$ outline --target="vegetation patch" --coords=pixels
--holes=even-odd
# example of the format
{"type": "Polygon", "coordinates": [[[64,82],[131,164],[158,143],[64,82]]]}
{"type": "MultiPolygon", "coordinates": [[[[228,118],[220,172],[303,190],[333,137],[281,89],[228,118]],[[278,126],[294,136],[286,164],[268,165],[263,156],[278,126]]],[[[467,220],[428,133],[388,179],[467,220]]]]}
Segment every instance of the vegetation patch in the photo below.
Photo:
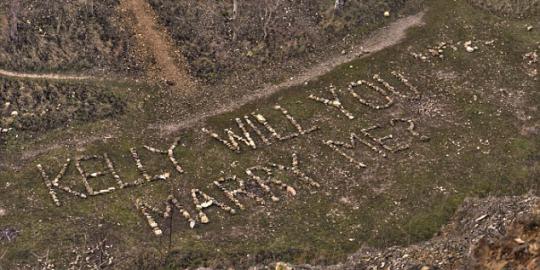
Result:
{"type": "MultiPolygon", "coordinates": [[[[261,78],[265,80],[274,79],[265,74],[253,72],[263,67],[272,73],[284,63],[294,60],[306,61],[308,56],[322,53],[326,50],[341,50],[340,40],[350,34],[357,35],[363,30],[374,29],[382,23],[381,19],[384,11],[399,11],[408,1],[348,1],[337,9],[328,1],[237,1],[186,1],[153,0],[149,1],[158,14],[160,22],[166,26],[177,45],[188,60],[192,74],[209,82],[216,83],[228,78],[235,78],[247,71],[251,77],[261,78]]],[[[347,45],[353,37],[346,37],[347,45]]]]}
{"type": "Polygon", "coordinates": [[[118,0],[94,1],[49,1],[44,6],[42,1],[28,0],[10,0],[0,3],[2,31],[0,33],[0,68],[20,71],[37,71],[100,72],[104,70],[122,73],[135,73],[140,72],[142,68],[130,52],[130,47],[134,44],[132,33],[123,26],[116,11],[118,4],[118,0]]]}
{"type": "Polygon", "coordinates": [[[13,129],[20,131],[45,131],[55,128],[68,126],[74,122],[90,122],[119,115],[126,110],[126,99],[108,88],[82,83],[55,83],[46,81],[21,80],[0,78],[0,97],[1,111],[0,125],[4,133],[11,133],[13,129]]]}

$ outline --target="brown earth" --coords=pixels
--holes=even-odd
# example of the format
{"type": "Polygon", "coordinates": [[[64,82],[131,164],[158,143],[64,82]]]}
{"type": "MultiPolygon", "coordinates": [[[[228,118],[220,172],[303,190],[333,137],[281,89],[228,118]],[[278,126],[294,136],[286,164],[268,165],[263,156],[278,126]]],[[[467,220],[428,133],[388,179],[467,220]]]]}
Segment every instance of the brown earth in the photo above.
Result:
{"type": "Polygon", "coordinates": [[[145,0],[125,0],[120,2],[120,9],[124,12],[128,12],[133,15],[135,21],[133,25],[136,38],[139,45],[137,52],[144,58],[151,56],[154,61],[150,66],[148,72],[151,77],[175,86],[183,91],[190,91],[197,84],[190,75],[186,67],[186,63],[180,51],[174,47],[167,32],[158,25],[155,18],[155,13],[145,0]]]}

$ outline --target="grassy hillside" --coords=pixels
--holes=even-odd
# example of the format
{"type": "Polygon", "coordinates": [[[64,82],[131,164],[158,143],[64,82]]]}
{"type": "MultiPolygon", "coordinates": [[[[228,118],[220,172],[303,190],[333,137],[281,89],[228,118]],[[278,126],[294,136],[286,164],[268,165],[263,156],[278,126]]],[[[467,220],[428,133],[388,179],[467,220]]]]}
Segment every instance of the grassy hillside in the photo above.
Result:
{"type": "MultiPolygon", "coordinates": [[[[0,218],[0,228],[19,230],[15,241],[1,241],[0,266],[8,269],[41,266],[45,261],[63,269],[79,255],[91,257],[88,263],[77,261],[78,265],[106,264],[111,256],[113,269],[172,269],[201,266],[245,268],[252,265],[281,261],[296,263],[326,264],[339,262],[364,245],[381,247],[413,243],[430,238],[449,218],[467,196],[506,195],[540,191],[538,183],[540,163],[539,120],[538,64],[524,55],[539,51],[540,27],[534,16],[519,19],[502,17],[475,7],[465,0],[437,0],[428,2],[424,26],[410,31],[404,43],[345,64],[318,78],[197,124],[192,128],[172,132],[161,125],[170,113],[184,109],[174,106],[155,109],[161,104],[167,104],[170,95],[162,95],[152,86],[138,84],[106,86],[123,90],[128,110],[115,118],[46,132],[36,140],[24,135],[8,137],[5,164],[18,165],[0,172],[0,208],[5,211],[0,218]],[[87,172],[107,170],[102,159],[90,159],[92,155],[107,154],[121,178],[127,182],[142,177],[129,150],[135,148],[150,175],[170,174],[170,178],[83,199],[58,191],[62,206],[55,206],[37,168],[41,163],[52,180],[68,157],[72,160],[61,183],[79,192],[87,192],[73,160],[85,155],[87,172]],[[318,125],[317,131],[267,145],[252,131],[258,149],[251,149],[241,143],[242,153],[236,153],[204,132],[203,127],[222,136],[227,127],[240,134],[234,118],[262,114],[280,132],[287,134],[296,130],[275,107],[276,103],[286,108],[304,128],[318,125]],[[318,183],[320,187],[311,186],[290,171],[284,173],[274,168],[274,177],[295,189],[271,186],[277,202],[246,173],[246,169],[271,162],[290,166],[293,153],[298,153],[299,169],[318,183]],[[365,80],[384,87],[372,77],[376,74],[395,87],[396,94],[384,89],[394,104],[387,109],[375,110],[354,99],[347,87],[353,82],[365,80]],[[171,192],[198,223],[193,230],[176,209],[172,220],[154,215],[164,235],[155,238],[146,219],[136,206],[137,198],[160,208],[171,192]],[[376,137],[393,136],[385,140],[392,148],[410,144],[407,149],[394,153],[371,141],[386,157],[357,142],[356,149],[339,148],[350,157],[364,162],[367,167],[361,168],[330,147],[328,141],[348,143],[351,133],[362,135],[362,130],[375,125],[382,127],[368,131],[376,137]],[[246,189],[265,199],[265,206],[252,199],[241,199],[246,209],[242,210],[212,183],[220,178],[234,175],[246,180],[246,189]],[[192,200],[191,189],[199,189],[237,210],[235,215],[214,206],[206,210],[210,223],[202,224],[192,200]],[[166,150],[180,137],[180,143],[172,150],[185,172],[180,175],[166,155],[144,150],[143,144],[166,150]],[[311,99],[310,95],[332,99],[329,89],[335,89],[340,101],[331,104],[344,106],[355,118],[350,119],[336,108],[311,99]],[[412,97],[410,88],[391,74],[399,71],[422,95],[418,98],[412,97]],[[82,250],[97,246],[96,252],[89,255],[82,250]],[[90,135],[98,138],[89,143],[80,142],[90,135]],[[412,133],[410,123],[395,119],[411,119],[415,125],[412,133]],[[71,142],[65,147],[50,147],[64,141],[71,142]],[[15,160],[20,156],[29,157],[21,164],[15,160]],[[47,150],[41,154],[31,155],[38,148],[47,150]]],[[[73,102],[97,101],[97,112],[107,111],[117,98],[94,99],[93,95],[107,92],[96,90],[73,102]]],[[[87,175],[96,190],[117,186],[117,181],[109,175],[102,177],[87,175]]],[[[380,104],[389,101],[362,85],[353,89],[363,98],[380,104]]],[[[167,22],[166,11],[173,3],[153,1],[164,25],[171,27],[177,18],[167,22]]],[[[169,29],[180,47],[187,46],[177,33],[169,29]]],[[[26,82],[9,82],[18,85],[26,82]]]]}

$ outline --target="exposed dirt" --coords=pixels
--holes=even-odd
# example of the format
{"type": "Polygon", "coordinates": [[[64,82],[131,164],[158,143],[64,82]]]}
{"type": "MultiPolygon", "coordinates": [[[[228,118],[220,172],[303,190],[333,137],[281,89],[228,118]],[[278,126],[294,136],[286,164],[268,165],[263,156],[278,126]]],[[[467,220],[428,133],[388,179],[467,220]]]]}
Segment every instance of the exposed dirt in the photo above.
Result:
{"type": "Polygon", "coordinates": [[[123,0],[120,5],[121,10],[130,12],[135,17],[134,31],[139,44],[138,53],[144,57],[151,55],[155,62],[151,64],[149,72],[153,77],[165,82],[176,86],[184,91],[189,91],[195,86],[195,82],[188,72],[185,62],[179,50],[175,49],[170,38],[165,30],[160,28],[155,18],[155,13],[145,0],[123,0]]]}

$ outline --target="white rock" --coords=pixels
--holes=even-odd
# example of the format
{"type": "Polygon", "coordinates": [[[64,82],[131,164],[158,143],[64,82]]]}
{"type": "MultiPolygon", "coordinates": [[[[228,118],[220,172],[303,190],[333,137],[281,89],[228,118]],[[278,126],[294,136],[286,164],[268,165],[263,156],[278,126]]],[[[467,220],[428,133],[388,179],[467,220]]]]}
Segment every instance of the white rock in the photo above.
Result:
{"type": "Polygon", "coordinates": [[[213,201],[207,201],[203,203],[200,205],[204,208],[210,207],[213,203],[213,201]]]}
{"type": "Polygon", "coordinates": [[[527,26],[526,30],[527,28],[527,31],[531,31],[533,28],[533,26],[529,26],[531,25],[527,26]]]}
{"type": "Polygon", "coordinates": [[[12,111],[11,114],[11,116],[18,116],[18,112],[16,111],[12,111]]]}
{"type": "Polygon", "coordinates": [[[209,220],[207,216],[202,216],[201,219],[201,223],[205,224],[209,223],[209,220]]]}
{"type": "Polygon", "coordinates": [[[265,122],[266,120],[263,115],[259,114],[255,115],[255,117],[256,117],[258,121],[265,122]]]}
{"type": "Polygon", "coordinates": [[[385,11],[384,13],[384,17],[389,17],[390,16],[390,12],[389,11],[385,11]]]}
{"type": "Polygon", "coordinates": [[[297,195],[296,194],[296,190],[290,186],[287,187],[287,192],[293,196],[297,195]]]}
{"type": "Polygon", "coordinates": [[[478,222],[486,218],[487,217],[489,216],[486,214],[484,215],[483,215],[479,217],[474,221],[477,222],[478,222]]]}
{"type": "Polygon", "coordinates": [[[465,47],[467,52],[471,53],[475,51],[475,48],[474,48],[470,46],[467,46],[465,47]]]}

